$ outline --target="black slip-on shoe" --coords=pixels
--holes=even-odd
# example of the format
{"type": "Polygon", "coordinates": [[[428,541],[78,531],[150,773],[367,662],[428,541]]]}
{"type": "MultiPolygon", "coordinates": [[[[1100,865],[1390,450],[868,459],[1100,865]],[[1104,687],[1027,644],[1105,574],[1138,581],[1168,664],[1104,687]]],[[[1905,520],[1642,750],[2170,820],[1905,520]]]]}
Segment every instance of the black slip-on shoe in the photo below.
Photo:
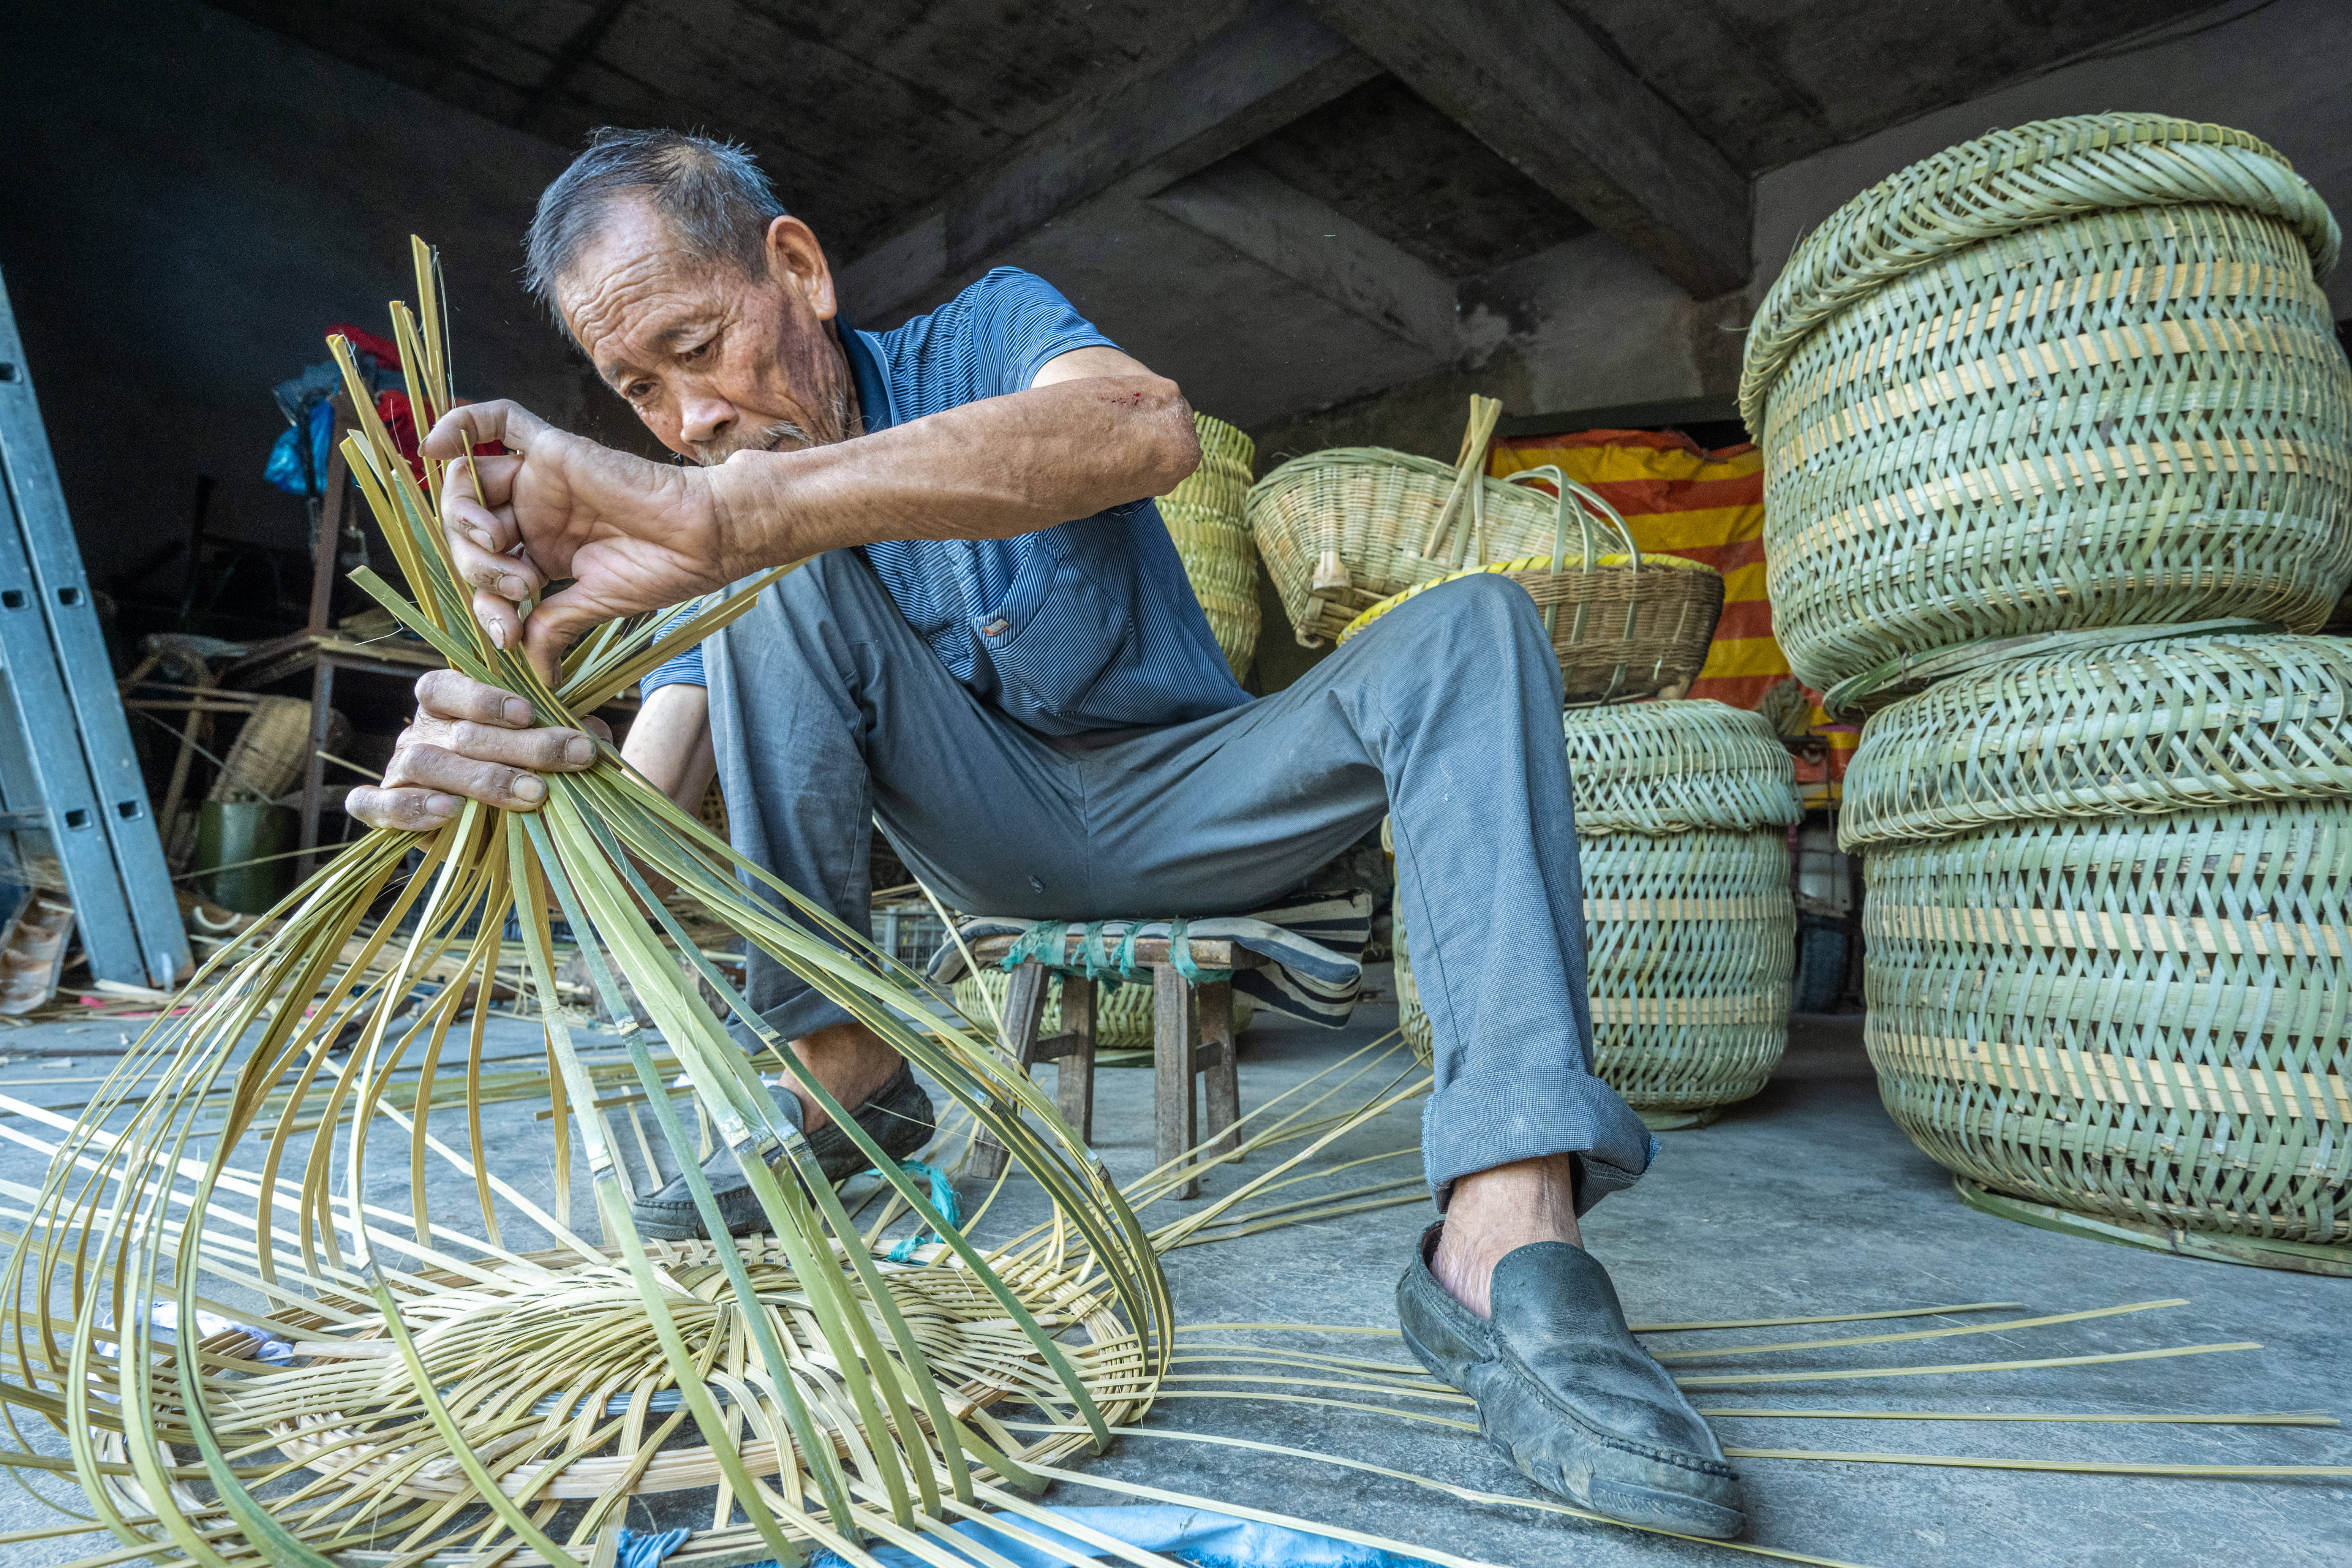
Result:
{"type": "MultiPolygon", "coordinates": [[[[930,1140],[936,1125],[930,1101],[904,1061],[895,1074],[852,1114],[859,1125],[894,1162],[912,1154],[930,1140]]],[[[651,1195],[633,1201],[630,1215],[640,1235],[650,1240],[707,1239],[708,1234],[683,1175],[651,1195]]],[[[731,1152],[720,1146],[700,1164],[730,1235],[742,1236],[765,1230],[767,1219],[731,1152]]],[[[871,1162],[845,1131],[830,1123],[807,1140],[826,1182],[835,1184],[866,1168],[871,1162]]],[[[797,1097],[777,1090],[776,1100],[796,1124],[799,1110],[797,1097]]],[[[780,1151],[770,1163],[782,1174],[789,1168],[780,1151]]]]}
{"type": "Polygon", "coordinates": [[[1740,1486],[1713,1433],[1664,1370],[1633,1337],[1606,1270],[1587,1251],[1563,1242],[1536,1243],[1506,1254],[1492,1277],[1492,1318],[1482,1320],[1458,1302],[1432,1274],[1427,1262],[1442,1226],[1433,1226],[1398,1288],[1399,1321],[1405,1342],[1433,1375],[1475,1399],[1482,1434],[1532,1480],[1583,1508],[1615,1520],[1715,1539],[1737,1537],[1746,1526],[1740,1486]]]}

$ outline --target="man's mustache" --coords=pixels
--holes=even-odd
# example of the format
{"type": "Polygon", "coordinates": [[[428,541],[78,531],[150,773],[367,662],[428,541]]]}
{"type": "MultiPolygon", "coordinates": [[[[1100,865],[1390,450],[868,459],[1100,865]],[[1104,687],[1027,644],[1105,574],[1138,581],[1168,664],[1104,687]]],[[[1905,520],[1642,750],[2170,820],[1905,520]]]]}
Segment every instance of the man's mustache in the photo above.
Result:
{"type": "Polygon", "coordinates": [[[831,434],[814,434],[796,422],[786,419],[712,443],[695,444],[696,459],[703,466],[717,466],[740,450],[798,450],[820,445],[833,444],[847,438],[848,410],[845,397],[836,394],[834,402],[831,434]]]}

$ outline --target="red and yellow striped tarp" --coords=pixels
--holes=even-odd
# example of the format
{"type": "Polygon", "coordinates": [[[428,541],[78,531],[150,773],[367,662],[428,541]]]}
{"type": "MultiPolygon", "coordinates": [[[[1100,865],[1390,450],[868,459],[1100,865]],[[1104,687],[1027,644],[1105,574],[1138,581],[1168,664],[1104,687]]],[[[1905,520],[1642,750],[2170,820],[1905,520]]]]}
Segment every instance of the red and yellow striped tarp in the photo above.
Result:
{"type": "MultiPolygon", "coordinates": [[[[1496,439],[1491,450],[1488,471],[1496,477],[1551,464],[1599,493],[1623,515],[1642,551],[1679,554],[1714,566],[1725,579],[1725,604],[1707,661],[1689,694],[1753,710],[1768,689],[1792,673],[1774,637],[1764,574],[1762,456],[1751,443],[1708,452],[1676,432],[1600,430],[1576,434],[1496,439]]],[[[1826,728],[1832,777],[1841,777],[1858,735],[1849,728],[1826,728]]],[[[1815,706],[1817,729],[1832,721],[1815,706]]]]}

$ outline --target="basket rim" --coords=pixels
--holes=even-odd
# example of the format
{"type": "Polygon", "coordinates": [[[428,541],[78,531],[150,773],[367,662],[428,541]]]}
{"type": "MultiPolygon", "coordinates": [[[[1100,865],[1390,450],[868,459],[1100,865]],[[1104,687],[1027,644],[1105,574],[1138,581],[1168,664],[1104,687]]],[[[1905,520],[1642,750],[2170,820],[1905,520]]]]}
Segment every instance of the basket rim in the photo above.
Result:
{"type": "Polygon", "coordinates": [[[2274,217],[2294,228],[2312,256],[2314,279],[2324,283],[2339,258],[2342,234],[2326,204],[2284,156],[2251,132],[2137,110],[2039,120],[1963,142],[1912,163],[1850,199],[1805,237],[1766,294],[1750,324],[1738,395],[1739,412],[1750,431],[1761,435],[1769,392],[1807,339],[1831,316],[1895,280],[1969,246],[2036,225],[2122,208],[2219,203],[2274,217]]]}

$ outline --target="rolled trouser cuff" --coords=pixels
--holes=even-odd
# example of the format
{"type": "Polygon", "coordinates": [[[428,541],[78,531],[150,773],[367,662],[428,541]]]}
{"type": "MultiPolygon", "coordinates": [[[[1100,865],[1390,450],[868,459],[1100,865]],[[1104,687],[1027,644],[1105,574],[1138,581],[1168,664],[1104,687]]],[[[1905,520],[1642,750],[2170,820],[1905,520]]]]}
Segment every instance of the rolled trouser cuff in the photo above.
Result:
{"type": "MultiPolygon", "coordinates": [[[[802,1038],[830,1026],[855,1021],[850,1013],[763,953],[754,953],[751,962],[755,972],[747,991],[764,1025],[786,1040],[802,1038]],[[776,990],[791,988],[782,1001],[775,1000],[776,990]]],[[[738,1020],[730,1025],[730,1034],[748,1054],[757,1054],[761,1042],[752,1030],[738,1020]]]]}
{"type": "Polygon", "coordinates": [[[1433,1094],[1423,1111],[1424,1173],[1441,1210],[1449,1202],[1453,1184],[1461,1177],[1515,1162],[1567,1153],[1577,1157],[1576,1207],[1580,1215],[1602,1197],[1631,1185],[1644,1173],[1659,1149],[1657,1141],[1616,1090],[1596,1077],[1571,1068],[1464,1074],[1433,1094]]]}

